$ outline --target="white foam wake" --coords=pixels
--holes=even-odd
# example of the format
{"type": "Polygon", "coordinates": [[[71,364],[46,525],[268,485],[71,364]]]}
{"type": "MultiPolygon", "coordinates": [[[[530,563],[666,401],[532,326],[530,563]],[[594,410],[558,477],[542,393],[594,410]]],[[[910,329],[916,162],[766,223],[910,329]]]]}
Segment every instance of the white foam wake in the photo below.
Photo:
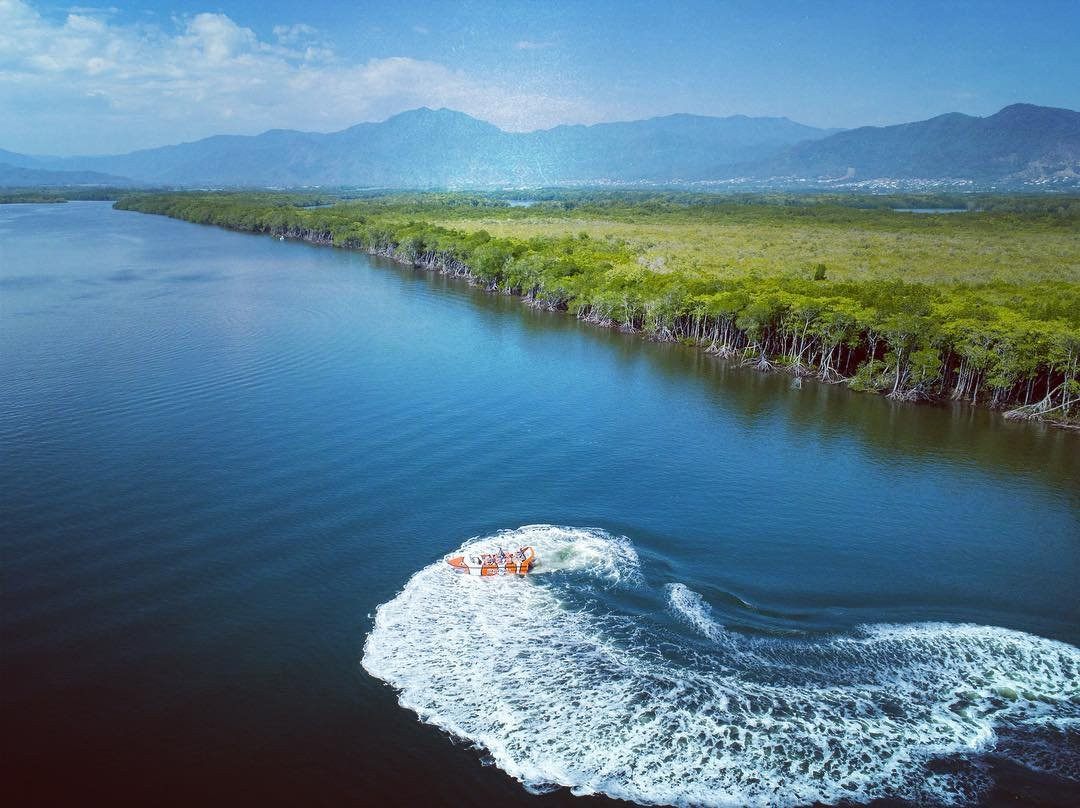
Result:
{"type": "Polygon", "coordinates": [[[669,604],[676,613],[706,637],[715,641],[720,640],[724,635],[724,627],[714,619],[712,609],[702,598],[698,593],[691,590],[681,583],[674,583],[667,586],[669,604]]]}
{"type": "MultiPolygon", "coordinates": [[[[749,639],[719,627],[701,597],[684,587],[669,587],[669,601],[704,634],[724,638],[710,651],[678,646],[676,634],[659,638],[636,621],[572,598],[555,577],[489,579],[455,575],[440,562],[418,572],[395,599],[379,607],[364,653],[363,667],[398,689],[400,702],[425,720],[486,749],[496,764],[534,791],[562,784],[578,794],[598,792],[638,802],[686,805],[796,805],[891,797],[947,803],[970,801],[984,786],[978,767],[962,761],[988,749],[1022,756],[1024,749],[1052,750],[1035,763],[1065,776],[1075,776],[1080,708],[1080,651],[1068,645],[1000,628],[941,624],[879,626],[821,642],[749,639]],[[960,758],[948,767],[926,766],[936,757],[960,758]]],[[[637,573],[637,557],[628,541],[593,530],[532,526],[474,543],[534,544],[546,568],[617,582],[637,573]]]]}

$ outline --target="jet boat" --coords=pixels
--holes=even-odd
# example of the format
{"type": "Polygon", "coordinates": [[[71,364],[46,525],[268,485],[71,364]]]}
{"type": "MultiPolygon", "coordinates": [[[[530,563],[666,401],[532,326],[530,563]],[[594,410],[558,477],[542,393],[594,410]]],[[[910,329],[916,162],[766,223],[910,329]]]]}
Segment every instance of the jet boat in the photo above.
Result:
{"type": "Polygon", "coordinates": [[[514,551],[505,551],[501,549],[494,552],[474,552],[467,555],[448,558],[447,562],[455,572],[486,577],[509,574],[524,575],[538,562],[534,547],[528,546],[514,551]]]}

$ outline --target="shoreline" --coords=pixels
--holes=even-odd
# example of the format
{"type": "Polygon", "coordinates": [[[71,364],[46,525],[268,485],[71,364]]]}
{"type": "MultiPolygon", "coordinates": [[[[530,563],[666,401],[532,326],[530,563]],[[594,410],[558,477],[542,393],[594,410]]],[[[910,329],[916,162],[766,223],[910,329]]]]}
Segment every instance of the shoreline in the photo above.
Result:
{"type": "Polygon", "coordinates": [[[795,366],[776,361],[777,357],[737,358],[739,351],[714,350],[701,343],[657,333],[650,334],[643,329],[627,327],[612,319],[572,313],[569,306],[544,303],[534,296],[528,296],[480,279],[468,265],[455,259],[450,262],[439,256],[415,258],[402,254],[400,247],[373,248],[355,244],[335,242],[332,232],[306,228],[289,228],[279,231],[248,231],[223,225],[210,225],[237,232],[245,232],[290,241],[301,241],[314,246],[343,249],[385,259],[401,265],[463,280],[490,293],[518,298],[525,306],[566,314],[591,325],[641,337],[654,342],[679,343],[724,360],[731,361],[739,367],[751,369],[761,373],[787,373],[801,389],[803,379],[808,377],[822,383],[832,385],[846,384],[851,392],[872,393],[906,404],[944,406],[957,403],[998,414],[1005,420],[1034,422],[1063,429],[1080,431],[1080,423],[1054,420],[1029,414],[1011,415],[1022,409],[1006,410],[979,402],[972,402],[940,396],[928,396],[916,398],[895,396],[874,390],[858,389],[850,386],[851,377],[822,378],[806,365],[795,366]]]}
{"type": "Polygon", "coordinates": [[[1079,429],[1080,384],[1077,375],[1080,346],[1067,320],[1030,310],[1030,292],[1024,287],[948,287],[898,281],[841,281],[818,286],[817,281],[785,276],[731,280],[698,286],[679,276],[620,267],[626,257],[626,243],[590,239],[586,231],[557,241],[539,234],[530,241],[444,227],[411,217],[425,212],[405,210],[392,219],[382,207],[308,210],[273,200],[184,195],[134,196],[119,199],[113,207],[250,233],[363,252],[403,265],[464,280],[487,291],[517,297],[534,308],[568,312],[580,320],[660,342],[676,342],[759,371],[786,371],[799,386],[805,377],[908,403],[961,403],[1001,414],[1007,420],[1028,420],[1067,429],[1079,429]]]}

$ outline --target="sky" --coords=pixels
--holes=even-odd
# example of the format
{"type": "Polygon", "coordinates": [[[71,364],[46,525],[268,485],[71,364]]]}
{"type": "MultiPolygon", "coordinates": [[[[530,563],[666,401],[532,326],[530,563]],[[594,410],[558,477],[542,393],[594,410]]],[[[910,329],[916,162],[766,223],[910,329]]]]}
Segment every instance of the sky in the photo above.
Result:
{"type": "Polygon", "coordinates": [[[333,131],[421,106],[455,108],[514,132],[559,125],[645,118],[679,112],[709,115],[783,116],[814,126],[845,128],[920,120],[950,111],[986,116],[1015,101],[1080,109],[1080,0],[993,0],[817,2],[750,0],[540,0],[376,2],[372,0],[148,0],[80,6],[41,0],[0,0],[0,149],[32,154],[110,154],[192,140],[216,134],[254,134],[273,128],[333,131]]]}

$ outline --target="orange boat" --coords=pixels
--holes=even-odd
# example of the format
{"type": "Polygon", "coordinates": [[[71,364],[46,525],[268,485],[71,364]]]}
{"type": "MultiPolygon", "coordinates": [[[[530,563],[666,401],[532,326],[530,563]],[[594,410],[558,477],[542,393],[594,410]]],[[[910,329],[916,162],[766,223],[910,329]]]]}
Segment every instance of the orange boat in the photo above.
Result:
{"type": "Polygon", "coordinates": [[[487,577],[508,574],[525,575],[537,562],[537,557],[533,547],[529,546],[510,552],[500,549],[495,552],[485,553],[474,553],[467,556],[450,557],[447,562],[456,572],[487,577]]]}

